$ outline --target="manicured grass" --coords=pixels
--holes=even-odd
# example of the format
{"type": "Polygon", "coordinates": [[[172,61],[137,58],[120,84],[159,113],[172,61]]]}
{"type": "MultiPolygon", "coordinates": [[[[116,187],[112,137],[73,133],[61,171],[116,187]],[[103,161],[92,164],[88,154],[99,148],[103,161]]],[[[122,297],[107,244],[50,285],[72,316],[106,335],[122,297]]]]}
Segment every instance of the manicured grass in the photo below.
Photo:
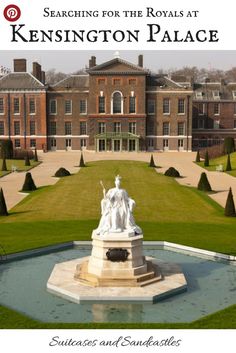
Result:
{"type": "Polygon", "coordinates": [[[205,329],[203,328],[212,329],[236,329],[236,304],[225,309],[200,319],[191,323],[170,323],[172,324],[164,323],[45,323],[34,320],[26,316],[8,308],[0,306],[0,329],[49,329],[119,329],[136,329],[134,328],[143,329],[205,329]]]}
{"type": "MultiPolygon", "coordinates": [[[[13,166],[17,167],[17,171],[19,172],[23,171],[27,171],[37,166],[41,162],[36,162],[32,160],[30,160],[30,166],[25,166],[25,161],[23,160],[17,160],[13,159],[11,160],[6,160],[6,163],[8,171],[6,172],[4,172],[0,171],[0,177],[10,173],[12,170],[12,166],[13,166]]],[[[0,169],[2,165],[2,159],[0,159],[0,169]]]]}
{"type": "MultiPolygon", "coordinates": [[[[203,168],[210,171],[216,171],[216,167],[222,164],[224,168],[224,170],[226,169],[227,159],[227,155],[212,159],[210,159],[210,163],[209,167],[205,167],[204,165],[204,161],[202,161],[198,163],[197,164],[203,168]]],[[[227,173],[235,177],[236,177],[236,152],[230,154],[231,163],[232,171],[225,172],[227,173]]]]}

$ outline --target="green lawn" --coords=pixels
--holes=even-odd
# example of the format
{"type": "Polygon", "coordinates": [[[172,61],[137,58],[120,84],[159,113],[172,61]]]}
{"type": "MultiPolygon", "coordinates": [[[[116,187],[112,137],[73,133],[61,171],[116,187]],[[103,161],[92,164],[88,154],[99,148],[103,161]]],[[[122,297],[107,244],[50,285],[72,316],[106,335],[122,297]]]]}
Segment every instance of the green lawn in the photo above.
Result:
{"type": "MultiPolygon", "coordinates": [[[[205,167],[204,165],[204,161],[201,161],[200,163],[196,163],[203,168],[210,171],[216,171],[216,167],[221,164],[223,165],[225,171],[226,167],[227,161],[227,155],[226,155],[213,159],[210,160],[210,164],[209,167],[205,167]]],[[[235,177],[236,177],[236,152],[230,154],[231,163],[232,171],[225,172],[227,173],[235,177]]]]}
{"type": "MultiPolygon", "coordinates": [[[[74,240],[91,240],[91,232],[98,224],[100,213],[100,203],[102,196],[102,189],[98,181],[102,180],[107,189],[113,186],[115,175],[119,173],[123,178],[123,186],[137,203],[135,214],[136,222],[143,228],[145,240],[163,240],[235,255],[236,251],[236,219],[224,217],[222,208],[204,193],[192,188],[179,185],[174,179],[159,174],[152,168],[148,167],[147,163],[130,161],[101,161],[89,163],[87,168],[82,168],[77,174],[63,178],[55,185],[41,188],[31,194],[10,211],[10,216],[0,218],[0,243],[8,253],[74,240]]],[[[189,324],[167,325],[155,324],[145,325],[137,324],[132,327],[185,328],[195,328],[208,327],[217,328],[236,327],[236,306],[189,324]]],[[[122,325],[82,324],[73,325],[41,324],[0,306],[0,326],[13,328],[24,327],[46,328],[63,327],[97,327],[122,327],[122,325]]]]}
{"type": "MultiPolygon", "coordinates": [[[[31,166],[25,166],[25,161],[23,160],[17,160],[14,159],[10,160],[6,160],[6,163],[8,171],[0,171],[0,177],[4,176],[5,175],[10,173],[12,169],[12,165],[13,166],[17,167],[17,170],[18,172],[25,171],[29,170],[37,166],[40,162],[36,162],[32,160],[30,160],[30,162],[31,166]]],[[[2,159],[0,159],[0,169],[2,165],[2,159]]]]}

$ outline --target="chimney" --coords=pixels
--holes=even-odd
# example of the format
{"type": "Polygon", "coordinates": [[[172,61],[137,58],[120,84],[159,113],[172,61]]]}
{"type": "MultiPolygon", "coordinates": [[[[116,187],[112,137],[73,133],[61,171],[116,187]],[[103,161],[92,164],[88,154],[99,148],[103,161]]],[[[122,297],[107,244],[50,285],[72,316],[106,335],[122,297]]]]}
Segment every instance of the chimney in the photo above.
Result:
{"type": "Polygon", "coordinates": [[[91,59],[89,61],[89,68],[91,68],[95,66],[96,66],[96,57],[95,56],[91,56],[91,59]]]}
{"type": "Polygon", "coordinates": [[[33,62],[33,76],[41,82],[42,78],[41,65],[36,62],[33,62]]]}
{"type": "Polygon", "coordinates": [[[45,75],[45,71],[41,71],[41,81],[44,85],[46,80],[45,75]]]}
{"type": "Polygon", "coordinates": [[[14,59],[14,72],[25,72],[27,71],[26,64],[27,66],[26,59],[14,59]]]}
{"type": "Polygon", "coordinates": [[[138,65],[139,67],[143,67],[143,55],[139,55],[138,58],[138,65]]]}

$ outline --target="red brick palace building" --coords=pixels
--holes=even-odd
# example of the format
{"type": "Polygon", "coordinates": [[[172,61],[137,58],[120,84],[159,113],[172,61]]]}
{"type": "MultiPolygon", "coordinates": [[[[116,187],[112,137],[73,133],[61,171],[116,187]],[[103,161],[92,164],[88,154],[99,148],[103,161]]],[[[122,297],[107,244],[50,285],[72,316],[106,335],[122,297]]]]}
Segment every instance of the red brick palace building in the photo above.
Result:
{"type": "Polygon", "coordinates": [[[140,54],[137,65],[130,63],[119,58],[97,65],[94,55],[89,61],[89,67],[84,74],[76,75],[70,75],[63,80],[53,85],[46,85],[45,80],[45,74],[38,63],[34,62],[32,74],[27,72],[26,59],[14,59],[14,72],[3,75],[0,79],[0,139],[11,138],[15,148],[35,148],[49,150],[74,150],[85,149],[99,151],[143,151],[150,150],[192,151],[192,147],[196,148],[217,143],[227,135],[234,136],[236,131],[236,84],[213,83],[195,84],[189,79],[182,77],[170,77],[154,74],[143,68],[143,58],[140,54]]]}

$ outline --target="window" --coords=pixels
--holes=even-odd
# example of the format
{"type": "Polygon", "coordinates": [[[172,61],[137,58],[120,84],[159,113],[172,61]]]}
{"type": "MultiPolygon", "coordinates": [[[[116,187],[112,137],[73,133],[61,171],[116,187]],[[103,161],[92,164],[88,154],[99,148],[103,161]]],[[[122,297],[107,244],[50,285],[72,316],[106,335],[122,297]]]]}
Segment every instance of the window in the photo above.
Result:
{"type": "Polygon", "coordinates": [[[99,134],[102,134],[106,132],[106,123],[104,122],[99,122],[98,124],[98,128],[99,134]]]}
{"type": "Polygon", "coordinates": [[[215,129],[219,129],[220,127],[220,121],[218,120],[214,120],[214,123],[213,128],[215,129]]]}
{"type": "Polygon", "coordinates": [[[205,103],[200,103],[198,106],[198,114],[200,115],[204,115],[205,113],[205,103]]]}
{"type": "Polygon", "coordinates": [[[0,98],[0,114],[4,114],[4,99],[2,98],[0,98]]]}
{"type": "Polygon", "coordinates": [[[29,101],[29,113],[31,114],[35,114],[36,110],[35,99],[34,98],[30,98],[29,101]]]}
{"type": "Polygon", "coordinates": [[[129,85],[135,86],[136,84],[136,79],[129,79],[128,81],[129,85]]]}
{"type": "Polygon", "coordinates": [[[154,120],[149,120],[147,124],[147,135],[154,135],[154,127],[155,123],[154,125],[154,120]]]}
{"type": "Polygon", "coordinates": [[[205,123],[204,119],[199,119],[198,122],[198,129],[204,129],[205,125],[205,123]]]}
{"type": "Polygon", "coordinates": [[[85,100],[80,100],[80,114],[87,114],[87,101],[85,100]]]}
{"type": "Polygon", "coordinates": [[[236,129],[236,119],[234,119],[234,129],[236,129]]]}
{"type": "Polygon", "coordinates": [[[122,113],[122,97],[120,92],[115,92],[113,95],[113,114],[118,114],[122,113]]]}
{"type": "Polygon", "coordinates": [[[20,140],[21,139],[15,139],[14,144],[15,148],[20,148],[21,147],[20,140]]]}
{"type": "Polygon", "coordinates": [[[72,114],[72,100],[65,100],[65,114],[72,114]]]}
{"type": "Polygon", "coordinates": [[[65,135],[71,135],[72,133],[72,123],[70,122],[65,122],[65,135]]]}
{"type": "Polygon", "coordinates": [[[103,96],[99,96],[99,113],[105,113],[105,97],[103,96]]]}
{"type": "Polygon", "coordinates": [[[136,134],[136,122],[129,122],[129,133],[136,134]]]}
{"type": "Polygon", "coordinates": [[[169,135],[169,122],[164,122],[163,125],[163,135],[169,135]]]}
{"type": "Polygon", "coordinates": [[[214,99],[219,99],[220,97],[220,92],[217,90],[216,90],[212,92],[213,98],[214,99]]]}
{"type": "Polygon", "coordinates": [[[49,124],[49,134],[52,135],[56,135],[57,131],[57,123],[55,121],[51,121],[49,124]]]}
{"type": "Polygon", "coordinates": [[[105,85],[106,82],[104,78],[99,78],[98,81],[98,85],[105,85]]]}
{"type": "Polygon", "coordinates": [[[183,148],[184,146],[184,140],[182,139],[178,139],[178,148],[183,148]]]}
{"type": "Polygon", "coordinates": [[[185,100],[183,99],[178,99],[178,114],[185,114],[185,100]]]}
{"type": "Polygon", "coordinates": [[[220,104],[218,103],[214,103],[214,115],[219,115],[220,113],[220,104]]]}
{"type": "Polygon", "coordinates": [[[236,91],[232,91],[232,95],[234,100],[236,99],[236,91]]]}
{"type": "Polygon", "coordinates": [[[163,101],[163,114],[170,114],[170,99],[168,98],[164,98],[163,101]]]}
{"type": "Polygon", "coordinates": [[[30,121],[30,135],[35,135],[36,133],[36,125],[35,121],[30,121]]]}
{"type": "Polygon", "coordinates": [[[81,121],[80,124],[80,135],[86,135],[87,133],[87,125],[86,121],[81,121]]]}
{"type": "Polygon", "coordinates": [[[147,112],[150,116],[151,115],[155,114],[155,100],[149,99],[147,102],[147,112]]]}
{"type": "Polygon", "coordinates": [[[121,131],[121,123],[119,122],[114,122],[114,132],[116,133],[120,133],[121,131]]]}
{"type": "Polygon", "coordinates": [[[86,139],[81,139],[80,142],[80,146],[81,148],[85,148],[86,146],[86,139]]]}
{"type": "Polygon", "coordinates": [[[134,96],[130,96],[129,99],[129,113],[131,113],[131,114],[136,112],[136,97],[134,96]]]}
{"type": "Polygon", "coordinates": [[[148,147],[154,147],[154,140],[152,139],[148,139],[148,147]]]}
{"type": "Polygon", "coordinates": [[[185,126],[184,122],[179,122],[178,125],[178,135],[182,136],[185,135],[185,126]]]}
{"type": "Polygon", "coordinates": [[[4,121],[0,121],[0,135],[4,135],[5,134],[4,127],[4,121]]]}
{"type": "Polygon", "coordinates": [[[56,99],[51,99],[50,101],[49,110],[50,114],[57,114],[57,103],[56,99]]]}
{"type": "Polygon", "coordinates": [[[14,135],[20,135],[20,122],[18,121],[14,121],[14,135]]]}
{"type": "Polygon", "coordinates": [[[66,139],[66,142],[65,140],[66,143],[65,142],[66,147],[67,148],[71,148],[72,144],[72,143],[71,139],[66,139]]]}
{"type": "Polygon", "coordinates": [[[14,114],[19,114],[20,112],[20,105],[19,98],[14,98],[14,114]]]}
{"type": "Polygon", "coordinates": [[[203,92],[199,91],[195,91],[197,92],[195,94],[197,99],[202,99],[203,97],[203,92]]]}
{"type": "Polygon", "coordinates": [[[30,139],[30,147],[32,148],[36,148],[36,139],[30,139]]]}
{"type": "Polygon", "coordinates": [[[56,139],[52,138],[51,140],[50,138],[50,143],[51,147],[56,147],[56,139]]]}
{"type": "Polygon", "coordinates": [[[121,80],[119,79],[113,79],[113,85],[120,85],[121,84],[121,80]]]}
{"type": "Polygon", "coordinates": [[[163,142],[163,147],[164,149],[168,149],[169,147],[169,140],[168,139],[164,139],[163,142]]]}

